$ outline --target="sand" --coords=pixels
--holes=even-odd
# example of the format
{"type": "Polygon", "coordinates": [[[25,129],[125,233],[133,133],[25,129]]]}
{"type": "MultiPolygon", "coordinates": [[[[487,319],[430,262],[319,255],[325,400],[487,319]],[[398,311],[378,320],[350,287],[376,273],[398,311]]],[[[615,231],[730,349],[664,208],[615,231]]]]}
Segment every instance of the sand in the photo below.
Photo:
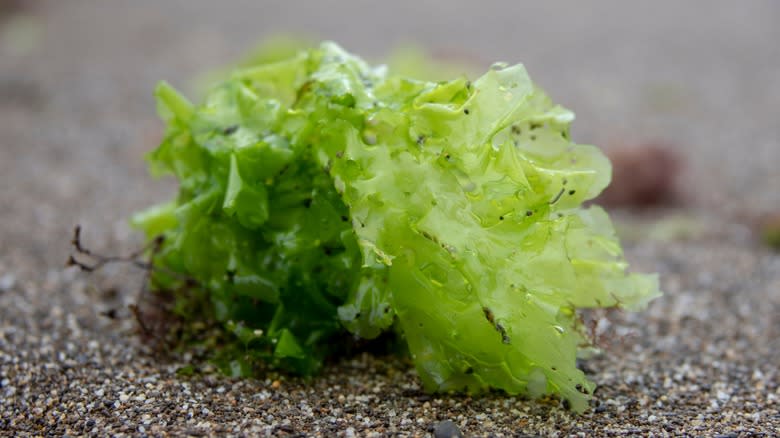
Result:
{"type": "Polygon", "coordinates": [[[779,4],[771,1],[689,3],[657,1],[640,5],[602,0],[576,6],[554,2],[526,8],[512,2],[394,2],[204,2],[103,2],[73,1],[21,2],[0,15],[0,93],[0,434],[18,435],[440,436],[458,431],[466,436],[608,436],[613,435],[778,436],[780,428],[778,369],[780,355],[780,255],[763,246],[752,230],[752,219],[780,208],[780,85],[779,4]],[[64,267],[73,225],[82,224],[87,245],[113,254],[136,248],[141,238],[125,222],[134,210],[171,197],[175,183],[149,179],[141,155],[155,146],[162,133],[150,92],[160,78],[193,93],[195,78],[238,57],[262,37],[280,32],[301,33],[334,40],[367,57],[379,58],[398,43],[410,42],[431,48],[437,54],[485,64],[498,60],[522,63],[555,100],[578,113],[572,134],[576,141],[620,148],[651,140],[669,143],[686,161],[681,177],[682,201],[675,206],[638,212],[613,211],[634,270],[659,272],[665,296],[639,314],[613,314],[600,327],[604,354],[581,364],[598,387],[590,410],[574,415],[554,401],[534,401],[493,393],[474,397],[426,394],[408,361],[366,354],[337,361],[311,382],[272,373],[260,379],[233,380],[215,374],[187,377],[177,373],[188,357],[164,358],[150,350],[134,333],[136,327],[127,305],[134,302],[144,274],[115,266],[91,277],[64,267]]]}

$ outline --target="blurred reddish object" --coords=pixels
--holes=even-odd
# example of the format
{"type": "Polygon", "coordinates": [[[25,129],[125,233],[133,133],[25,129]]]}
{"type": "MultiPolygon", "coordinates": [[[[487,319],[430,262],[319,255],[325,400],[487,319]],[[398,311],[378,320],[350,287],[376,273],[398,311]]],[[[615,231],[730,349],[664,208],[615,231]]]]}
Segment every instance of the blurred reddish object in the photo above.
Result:
{"type": "Polygon", "coordinates": [[[612,162],[613,168],[612,182],[594,202],[609,207],[648,207],[672,204],[678,200],[678,192],[677,181],[683,166],[681,157],[668,145],[657,143],[646,143],[634,147],[614,148],[605,151],[612,162]]]}

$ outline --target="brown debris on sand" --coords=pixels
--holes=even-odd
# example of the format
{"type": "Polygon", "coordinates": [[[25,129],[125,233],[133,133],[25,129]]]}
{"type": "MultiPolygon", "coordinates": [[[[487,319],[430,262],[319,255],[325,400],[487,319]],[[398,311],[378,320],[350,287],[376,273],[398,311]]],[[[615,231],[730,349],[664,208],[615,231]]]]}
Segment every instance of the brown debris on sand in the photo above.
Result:
{"type": "Polygon", "coordinates": [[[617,148],[607,148],[606,153],[612,162],[613,168],[612,182],[596,200],[597,203],[610,207],[649,207],[667,205],[676,203],[680,197],[678,182],[680,173],[683,169],[682,159],[670,145],[658,142],[649,142],[636,146],[617,148]]]}

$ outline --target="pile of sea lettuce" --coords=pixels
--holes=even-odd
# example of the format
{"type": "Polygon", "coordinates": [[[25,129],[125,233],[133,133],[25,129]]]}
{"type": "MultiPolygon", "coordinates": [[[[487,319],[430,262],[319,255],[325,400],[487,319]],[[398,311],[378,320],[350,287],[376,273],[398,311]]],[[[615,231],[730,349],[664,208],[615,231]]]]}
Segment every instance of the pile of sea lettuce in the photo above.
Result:
{"type": "Polygon", "coordinates": [[[235,374],[248,374],[256,362],[303,374],[316,373],[323,360],[349,338],[373,339],[385,332],[397,332],[403,338],[426,389],[436,391],[500,389],[512,394],[557,394],[576,410],[584,410],[594,386],[575,365],[578,350],[590,344],[576,312],[580,308],[613,307],[637,310],[659,294],[656,276],[625,273],[627,266],[607,215],[598,207],[581,208],[581,203],[596,196],[610,182],[610,164],[597,147],[573,144],[568,137],[573,113],[552,103],[532,82],[523,66],[495,65],[480,78],[430,82],[389,74],[384,67],[373,67],[330,42],[282,60],[240,69],[209,92],[202,103],[195,106],[163,82],[155,92],[167,130],[162,144],[148,156],[153,174],[174,174],[181,186],[175,200],[137,214],[133,221],[149,235],[166,237],[154,263],[160,268],[153,280],[157,287],[178,290],[172,271],[194,278],[205,292],[177,296],[179,309],[189,309],[187,300],[202,299],[210,317],[225,329],[234,343],[228,368],[235,374]]]}

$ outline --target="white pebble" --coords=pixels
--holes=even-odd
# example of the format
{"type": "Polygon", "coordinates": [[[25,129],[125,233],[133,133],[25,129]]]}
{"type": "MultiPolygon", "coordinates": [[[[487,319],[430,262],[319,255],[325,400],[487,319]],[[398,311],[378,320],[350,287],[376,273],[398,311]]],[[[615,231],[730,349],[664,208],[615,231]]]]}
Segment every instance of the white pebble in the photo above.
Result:
{"type": "Polygon", "coordinates": [[[0,292],[4,292],[9,290],[13,288],[16,283],[16,279],[14,274],[9,273],[0,277],[0,292]]]}

